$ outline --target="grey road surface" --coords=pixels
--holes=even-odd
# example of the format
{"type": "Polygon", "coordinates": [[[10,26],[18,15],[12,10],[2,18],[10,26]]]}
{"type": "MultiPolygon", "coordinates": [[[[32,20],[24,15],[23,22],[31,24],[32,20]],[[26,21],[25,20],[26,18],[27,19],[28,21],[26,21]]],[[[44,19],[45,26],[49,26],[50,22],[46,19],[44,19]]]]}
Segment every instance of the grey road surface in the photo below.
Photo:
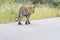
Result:
{"type": "Polygon", "coordinates": [[[37,20],[33,20],[32,19],[31,24],[27,25],[24,24],[24,22],[21,23],[24,25],[18,25],[17,22],[15,22],[4,24],[0,24],[0,40],[60,40],[60,16],[59,18],[55,17],[57,18],[50,18],[37,20]]]}

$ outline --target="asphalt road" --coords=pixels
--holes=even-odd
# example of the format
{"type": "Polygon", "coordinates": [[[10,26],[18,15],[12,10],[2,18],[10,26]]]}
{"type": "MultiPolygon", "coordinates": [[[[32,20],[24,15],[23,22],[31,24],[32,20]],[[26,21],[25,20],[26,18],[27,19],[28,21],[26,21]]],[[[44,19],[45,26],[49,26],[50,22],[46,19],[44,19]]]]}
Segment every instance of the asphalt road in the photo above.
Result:
{"type": "Polygon", "coordinates": [[[15,22],[4,24],[0,24],[0,40],[60,40],[60,16],[59,18],[55,17],[57,18],[50,18],[37,20],[33,20],[32,19],[31,24],[27,25],[24,24],[24,22],[21,23],[24,25],[18,25],[17,22],[15,22]]]}

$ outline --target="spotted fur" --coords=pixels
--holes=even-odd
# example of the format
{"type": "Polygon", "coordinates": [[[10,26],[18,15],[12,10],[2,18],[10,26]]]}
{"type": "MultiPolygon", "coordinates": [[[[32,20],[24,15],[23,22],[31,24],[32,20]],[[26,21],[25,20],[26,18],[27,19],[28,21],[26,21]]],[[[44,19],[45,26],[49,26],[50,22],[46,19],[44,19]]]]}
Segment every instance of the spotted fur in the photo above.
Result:
{"type": "Polygon", "coordinates": [[[18,25],[19,25],[23,24],[21,22],[22,17],[25,16],[27,20],[26,20],[25,24],[30,24],[30,23],[29,19],[31,14],[34,13],[35,9],[35,7],[29,7],[21,6],[19,10],[18,21],[18,25]]]}

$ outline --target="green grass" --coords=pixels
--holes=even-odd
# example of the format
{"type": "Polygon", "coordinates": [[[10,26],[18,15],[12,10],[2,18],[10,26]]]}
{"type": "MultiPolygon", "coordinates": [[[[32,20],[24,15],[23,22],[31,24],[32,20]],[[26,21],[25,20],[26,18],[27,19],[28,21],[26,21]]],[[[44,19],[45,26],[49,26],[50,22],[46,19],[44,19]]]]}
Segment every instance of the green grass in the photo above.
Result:
{"type": "Polygon", "coordinates": [[[37,10],[36,11],[32,16],[31,14],[31,19],[36,19],[47,18],[55,17],[59,17],[60,15],[60,9],[58,9],[47,7],[39,7],[35,9],[37,10]]]}
{"type": "MultiPolygon", "coordinates": [[[[7,2],[3,4],[0,6],[0,23],[4,23],[16,21],[16,20],[18,16],[18,13],[19,7],[22,5],[18,3],[9,3],[7,2]]],[[[33,12],[30,18],[31,20],[35,20],[43,18],[47,18],[60,16],[60,9],[51,8],[47,6],[44,6],[40,7],[36,7],[35,12],[34,14],[33,12]]],[[[25,20],[26,18],[25,17],[21,20],[25,20]]]]}
{"type": "Polygon", "coordinates": [[[14,3],[8,4],[10,3],[4,3],[6,4],[2,4],[0,7],[0,23],[4,23],[8,22],[15,21],[18,15],[18,11],[20,6],[20,4],[14,3]]]}

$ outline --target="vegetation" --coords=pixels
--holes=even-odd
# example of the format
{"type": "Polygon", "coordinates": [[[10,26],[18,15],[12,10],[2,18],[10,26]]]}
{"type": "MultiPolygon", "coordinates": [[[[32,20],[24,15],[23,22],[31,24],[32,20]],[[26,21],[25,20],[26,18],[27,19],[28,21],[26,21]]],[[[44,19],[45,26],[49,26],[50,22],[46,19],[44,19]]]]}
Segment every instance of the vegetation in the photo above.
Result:
{"type": "MultiPolygon", "coordinates": [[[[26,4],[26,6],[35,5],[36,6],[35,13],[34,12],[31,16],[31,20],[34,20],[44,18],[55,17],[59,17],[60,15],[60,7],[59,3],[60,5],[60,0],[24,0],[26,1],[22,0],[0,0],[0,23],[4,23],[9,22],[16,21],[16,20],[18,16],[20,6],[23,6],[21,5],[26,4]],[[28,3],[28,4],[27,5],[27,3],[28,3]]],[[[25,18],[24,16],[22,20],[26,19],[25,18]]]]}

